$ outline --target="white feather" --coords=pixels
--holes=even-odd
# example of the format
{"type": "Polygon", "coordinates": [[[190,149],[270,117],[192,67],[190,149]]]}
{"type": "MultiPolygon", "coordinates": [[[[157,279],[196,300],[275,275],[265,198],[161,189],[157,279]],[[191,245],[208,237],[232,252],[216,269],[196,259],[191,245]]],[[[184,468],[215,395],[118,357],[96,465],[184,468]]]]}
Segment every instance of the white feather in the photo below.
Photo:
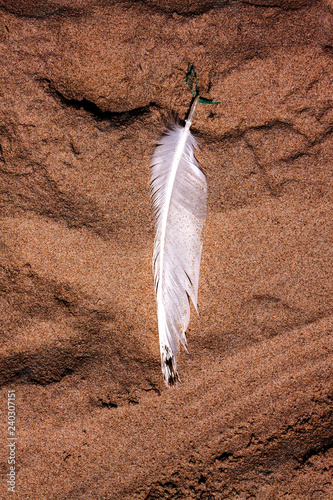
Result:
{"type": "Polygon", "coordinates": [[[167,386],[175,383],[178,378],[176,359],[178,339],[186,349],[187,342],[185,334],[190,318],[189,296],[197,310],[197,304],[200,262],[202,249],[201,232],[206,218],[207,190],[206,179],[194,156],[195,139],[190,131],[191,121],[198,99],[193,104],[184,128],[176,123],[161,139],[155,150],[151,164],[151,186],[156,230],[153,257],[153,262],[157,308],[162,373],[167,386]]]}

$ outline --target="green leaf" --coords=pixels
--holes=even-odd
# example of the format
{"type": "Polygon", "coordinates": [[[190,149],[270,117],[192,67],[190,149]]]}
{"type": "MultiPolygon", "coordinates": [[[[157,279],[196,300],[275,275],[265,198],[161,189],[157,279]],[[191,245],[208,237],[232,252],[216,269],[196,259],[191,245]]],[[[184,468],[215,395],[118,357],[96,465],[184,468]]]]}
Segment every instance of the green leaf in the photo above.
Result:
{"type": "Polygon", "coordinates": [[[214,101],[211,99],[204,98],[200,97],[199,99],[199,103],[204,104],[219,104],[222,102],[218,101],[214,101]]]}

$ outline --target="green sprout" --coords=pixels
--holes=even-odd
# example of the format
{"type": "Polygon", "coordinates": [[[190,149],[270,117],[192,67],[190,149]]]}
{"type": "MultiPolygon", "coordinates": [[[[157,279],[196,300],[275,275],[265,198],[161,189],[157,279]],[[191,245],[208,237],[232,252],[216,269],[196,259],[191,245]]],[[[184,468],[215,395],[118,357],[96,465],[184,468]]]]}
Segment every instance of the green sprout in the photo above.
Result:
{"type": "MultiPolygon", "coordinates": [[[[184,80],[189,86],[191,90],[192,94],[194,98],[198,96],[199,95],[197,85],[197,78],[194,66],[193,64],[189,64],[188,67],[186,75],[184,80]]],[[[215,102],[211,99],[203,98],[204,97],[199,97],[199,103],[206,104],[220,104],[220,102],[215,102]]]]}

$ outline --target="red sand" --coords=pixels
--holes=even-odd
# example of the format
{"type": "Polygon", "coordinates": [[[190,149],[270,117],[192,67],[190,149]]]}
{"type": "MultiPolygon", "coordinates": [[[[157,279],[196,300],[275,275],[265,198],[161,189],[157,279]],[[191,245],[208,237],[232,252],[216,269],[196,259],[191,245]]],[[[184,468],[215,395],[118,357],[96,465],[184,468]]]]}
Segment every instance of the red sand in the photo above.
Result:
{"type": "Polygon", "coordinates": [[[255,0],[250,3],[171,0],[142,2],[58,0],[51,2],[5,0],[1,4],[0,163],[1,379],[1,499],[136,499],[250,499],[327,500],[333,498],[332,266],[333,50],[333,4],[292,0],[255,0]],[[188,335],[190,356],[180,349],[179,371],[183,383],[167,390],[161,376],[151,260],[154,234],[150,209],[149,164],[153,149],[172,113],[184,118],[192,96],[183,80],[189,63],[194,63],[201,95],[221,101],[221,105],[199,105],[191,128],[201,144],[198,158],[209,183],[209,212],[205,230],[199,294],[199,318],[193,310],[188,335]],[[7,491],[8,457],[7,390],[16,390],[15,493],[7,491]]]}

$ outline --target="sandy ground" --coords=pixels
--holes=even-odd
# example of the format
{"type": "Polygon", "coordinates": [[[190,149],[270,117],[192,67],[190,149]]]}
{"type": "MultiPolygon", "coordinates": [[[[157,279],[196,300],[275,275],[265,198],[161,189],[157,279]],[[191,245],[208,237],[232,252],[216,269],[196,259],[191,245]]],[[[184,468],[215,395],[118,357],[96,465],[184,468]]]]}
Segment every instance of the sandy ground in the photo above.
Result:
{"type": "Polygon", "coordinates": [[[16,1],[4,0],[0,5],[0,288],[1,474],[0,497],[6,499],[147,499],[244,499],[328,500],[333,498],[333,376],[332,217],[333,177],[333,5],[329,2],[274,0],[246,2],[206,1],[16,1]],[[151,260],[154,236],[150,202],[149,164],[156,142],[174,114],[183,121],[193,97],[184,79],[189,64],[195,64],[200,95],[222,102],[214,105],[199,105],[192,128],[201,148],[197,156],[208,183],[208,216],[205,228],[199,292],[199,317],[193,311],[187,335],[190,355],[180,350],[178,364],[182,383],[167,390],[161,375],[151,260]],[[15,394],[15,492],[8,491],[9,456],[8,394],[15,394]]]}

